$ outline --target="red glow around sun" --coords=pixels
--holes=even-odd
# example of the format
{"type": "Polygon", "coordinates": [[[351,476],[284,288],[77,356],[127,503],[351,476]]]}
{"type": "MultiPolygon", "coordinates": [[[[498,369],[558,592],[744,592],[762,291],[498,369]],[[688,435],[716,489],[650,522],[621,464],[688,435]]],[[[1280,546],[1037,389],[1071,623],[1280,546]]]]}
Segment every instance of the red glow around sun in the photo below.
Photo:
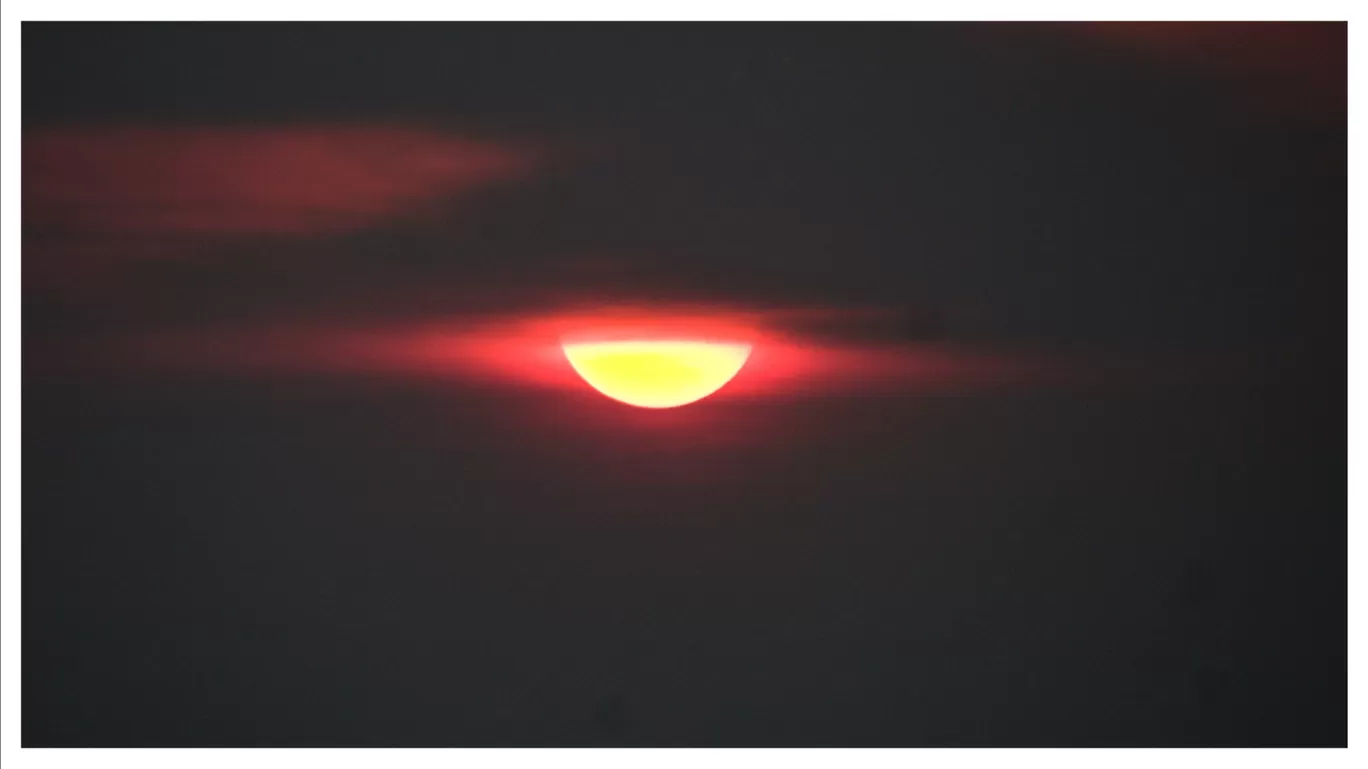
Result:
{"type": "Polygon", "coordinates": [[[584,392],[587,384],[608,397],[643,408],[666,409],[708,398],[751,401],[809,397],[829,393],[891,393],[989,387],[1053,380],[1070,373],[1032,359],[926,345],[882,344],[818,336],[802,331],[807,320],[848,320],[845,311],[800,308],[743,310],[725,308],[654,306],[457,317],[427,322],[341,329],[329,326],[231,330],[129,338],[116,350],[105,344],[102,353],[142,364],[258,372],[309,371],[464,383],[477,388],[584,392]]]}

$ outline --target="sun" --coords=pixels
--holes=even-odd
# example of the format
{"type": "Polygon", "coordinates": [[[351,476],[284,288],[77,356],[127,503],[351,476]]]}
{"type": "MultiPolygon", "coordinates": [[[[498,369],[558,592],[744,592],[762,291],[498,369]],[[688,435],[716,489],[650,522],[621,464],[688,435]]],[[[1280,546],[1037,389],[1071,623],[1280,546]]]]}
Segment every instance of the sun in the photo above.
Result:
{"type": "Polygon", "coordinates": [[[695,402],[716,392],[736,376],[749,357],[752,348],[750,344],[665,340],[632,340],[599,342],[563,343],[562,348],[572,367],[590,386],[609,397],[629,405],[646,408],[671,408],[695,402]]]}

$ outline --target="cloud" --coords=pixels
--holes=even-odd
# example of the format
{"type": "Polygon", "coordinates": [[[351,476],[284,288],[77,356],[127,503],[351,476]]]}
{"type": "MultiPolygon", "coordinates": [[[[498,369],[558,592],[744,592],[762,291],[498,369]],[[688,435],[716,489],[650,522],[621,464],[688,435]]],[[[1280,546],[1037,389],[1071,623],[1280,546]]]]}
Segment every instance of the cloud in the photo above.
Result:
{"type": "Polygon", "coordinates": [[[430,131],[385,127],[251,127],[102,126],[50,128],[26,132],[23,144],[23,218],[26,234],[163,236],[168,235],[252,235],[285,236],[341,233],[369,227],[419,210],[434,202],[528,174],[531,163],[529,152],[501,144],[471,140],[430,131]]]}
{"type": "Polygon", "coordinates": [[[1058,29],[1117,48],[1132,50],[1155,61],[1227,77],[1244,84],[1247,95],[1259,104],[1315,118],[1341,119],[1346,108],[1347,43],[1346,26],[1341,23],[1287,23],[1098,22],[1059,25],[1058,29]]]}

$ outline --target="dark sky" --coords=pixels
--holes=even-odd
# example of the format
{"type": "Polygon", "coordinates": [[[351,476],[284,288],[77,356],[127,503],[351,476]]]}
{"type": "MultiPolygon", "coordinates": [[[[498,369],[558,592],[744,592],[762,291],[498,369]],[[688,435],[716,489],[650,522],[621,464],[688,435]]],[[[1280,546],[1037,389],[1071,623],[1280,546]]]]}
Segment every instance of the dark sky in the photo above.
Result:
{"type": "Polygon", "coordinates": [[[1345,743],[1344,271],[1346,214],[1344,25],[46,24],[24,24],[24,738],[26,745],[1341,745],[1345,743]],[[114,340],[177,332],[213,348],[211,329],[404,325],[620,298],[891,311],[879,340],[1117,361],[1160,376],[993,388],[837,388],[701,403],[667,414],[633,411],[586,391],[553,392],[411,376],[126,370],[104,355],[114,340]]]}

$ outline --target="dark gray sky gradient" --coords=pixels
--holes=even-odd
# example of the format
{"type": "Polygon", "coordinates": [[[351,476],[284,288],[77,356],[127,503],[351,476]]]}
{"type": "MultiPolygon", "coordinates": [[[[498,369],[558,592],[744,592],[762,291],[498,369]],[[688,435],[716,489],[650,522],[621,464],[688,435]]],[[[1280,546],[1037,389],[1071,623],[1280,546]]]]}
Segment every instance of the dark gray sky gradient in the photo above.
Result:
{"type": "Polygon", "coordinates": [[[632,297],[903,312],[903,338],[1190,367],[1169,380],[926,395],[915,391],[701,404],[658,419],[586,393],[503,392],[456,381],[332,376],[210,377],[25,367],[24,728],[28,745],[1344,745],[1345,737],[1343,302],[1346,208],[1343,25],[1100,28],[1074,25],[24,25],[24,354],[27,365],[95,348],[104,337],[278,324],[359,325],[528,310],[561,298],[632,297]]]}

